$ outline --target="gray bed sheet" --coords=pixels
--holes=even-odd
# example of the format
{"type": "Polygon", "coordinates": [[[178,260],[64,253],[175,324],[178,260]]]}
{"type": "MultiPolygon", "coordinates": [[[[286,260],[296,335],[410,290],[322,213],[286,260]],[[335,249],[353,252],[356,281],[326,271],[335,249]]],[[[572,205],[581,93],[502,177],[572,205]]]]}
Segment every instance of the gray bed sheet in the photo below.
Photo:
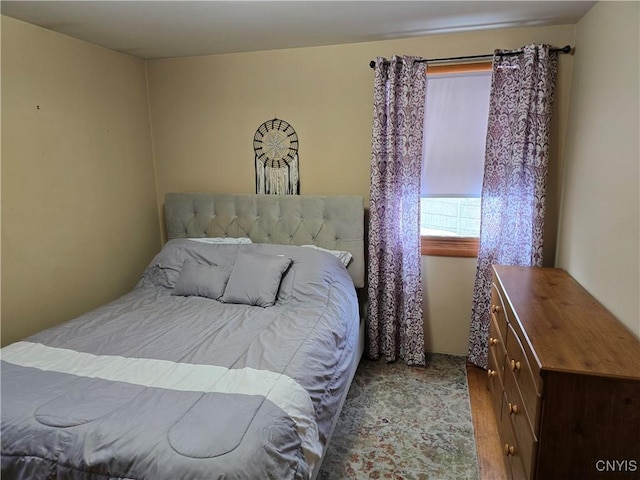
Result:
{"type": "Polygon", "coordinates": [[[350,275],[338,259],[322,251],[302,247],[260,244],[248,245],[210,245],[179,239],[170,241],[152,261],[134,290],[121,298],[69,322],[2,348],[1,433],[3,479],[272,479],[308,479],[325,446],[342,395],[348,387],[348,372],[357,348],[359,321],[357,297],[350,275]],[[185,260],[190,259],[202,264],[232,267],[239,250],[286,256],[294,260],[282,279],[275,306],[267,307],[222,303],[208,298],[171,295],[185,260]]]}

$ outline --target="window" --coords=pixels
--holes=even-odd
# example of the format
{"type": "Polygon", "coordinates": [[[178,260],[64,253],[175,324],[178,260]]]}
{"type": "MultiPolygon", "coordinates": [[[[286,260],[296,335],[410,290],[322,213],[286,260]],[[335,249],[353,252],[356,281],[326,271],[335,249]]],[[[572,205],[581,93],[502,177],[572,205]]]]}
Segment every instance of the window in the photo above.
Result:
{"type": "Polygon", "coordinates": [[[491,80],[491,62],[458,65],[429,67],[427,71],[427,90],[424,126],[421,214],[422,253],[426,255],[467,256],[477,256],[480,225],[480,204],[491,80]]]}

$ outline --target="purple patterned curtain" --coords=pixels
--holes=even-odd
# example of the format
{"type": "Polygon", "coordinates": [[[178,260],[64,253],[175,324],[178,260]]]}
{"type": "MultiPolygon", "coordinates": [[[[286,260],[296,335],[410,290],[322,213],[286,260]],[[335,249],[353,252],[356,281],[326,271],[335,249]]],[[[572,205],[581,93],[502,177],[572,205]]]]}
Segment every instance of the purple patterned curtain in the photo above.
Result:
{"type": "Polygon", "coordinates": [[[367,349],[369,357],[376,360],[382,355],[389,363],[399,357],[409,365],[425,365],[420,244],[420,193],[424,108],[426,81],[424,65],[414,62],[415,57],[395,56],[389,62],[382,58],[375,59],[374,104],[371,167],[368,287],[369,299],[367,333],[367,349]]]}
{"type": "Polygon", "coordinates": [[[493,60],[493,66],[482,195],[480,243],[474,291],[470,333],[469,362],[486,369],[491,285],[491,264],[531,266],[543,266],[543,230],[545,210],[545,192],[548,167],[549,134],[557,66],[557,52],[549,52],[552,47],[545,45],[527,45],[521,49],[523,53],[518,55],[497,55],[510,52],[497,50],[493,60]]]}

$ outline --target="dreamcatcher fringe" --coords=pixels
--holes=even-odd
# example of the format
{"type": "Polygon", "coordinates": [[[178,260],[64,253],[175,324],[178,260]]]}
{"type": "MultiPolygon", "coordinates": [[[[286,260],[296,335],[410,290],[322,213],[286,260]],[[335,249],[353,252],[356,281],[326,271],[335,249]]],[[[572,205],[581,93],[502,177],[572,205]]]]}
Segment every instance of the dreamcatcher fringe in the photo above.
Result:
{"type": "Polygon", "coordinates": [[[255,160],[256,170],[256,194],[299,194],[299,185],[298,156],[296,155],[290,163],[280,168],[274,168],[267,166],[256,156],[255,160]]]}

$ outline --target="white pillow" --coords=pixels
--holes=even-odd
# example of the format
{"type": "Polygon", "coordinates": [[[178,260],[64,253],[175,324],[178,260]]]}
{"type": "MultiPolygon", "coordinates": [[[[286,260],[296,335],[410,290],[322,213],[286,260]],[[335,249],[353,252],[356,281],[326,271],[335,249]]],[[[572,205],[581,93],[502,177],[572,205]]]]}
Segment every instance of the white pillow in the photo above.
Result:
{"type": "Polygon", "coordinates": [[[346,251],[331,250],[316,246],[317,245],[301,245],[304,247],[313,248],[319,250],[324,251],[333,255],[337,257],[346,268],[352,259],[352,255],[350,252],[346,251]]]}
{"type": "Polygon", "coordinates": [[[203,243],[212,244],[249,244],[253,243],[251,239],[247,237],[236,237],[238,238],[230,237],[203,237],[199,238],[188,238],[190,240],[203,243]]]}

